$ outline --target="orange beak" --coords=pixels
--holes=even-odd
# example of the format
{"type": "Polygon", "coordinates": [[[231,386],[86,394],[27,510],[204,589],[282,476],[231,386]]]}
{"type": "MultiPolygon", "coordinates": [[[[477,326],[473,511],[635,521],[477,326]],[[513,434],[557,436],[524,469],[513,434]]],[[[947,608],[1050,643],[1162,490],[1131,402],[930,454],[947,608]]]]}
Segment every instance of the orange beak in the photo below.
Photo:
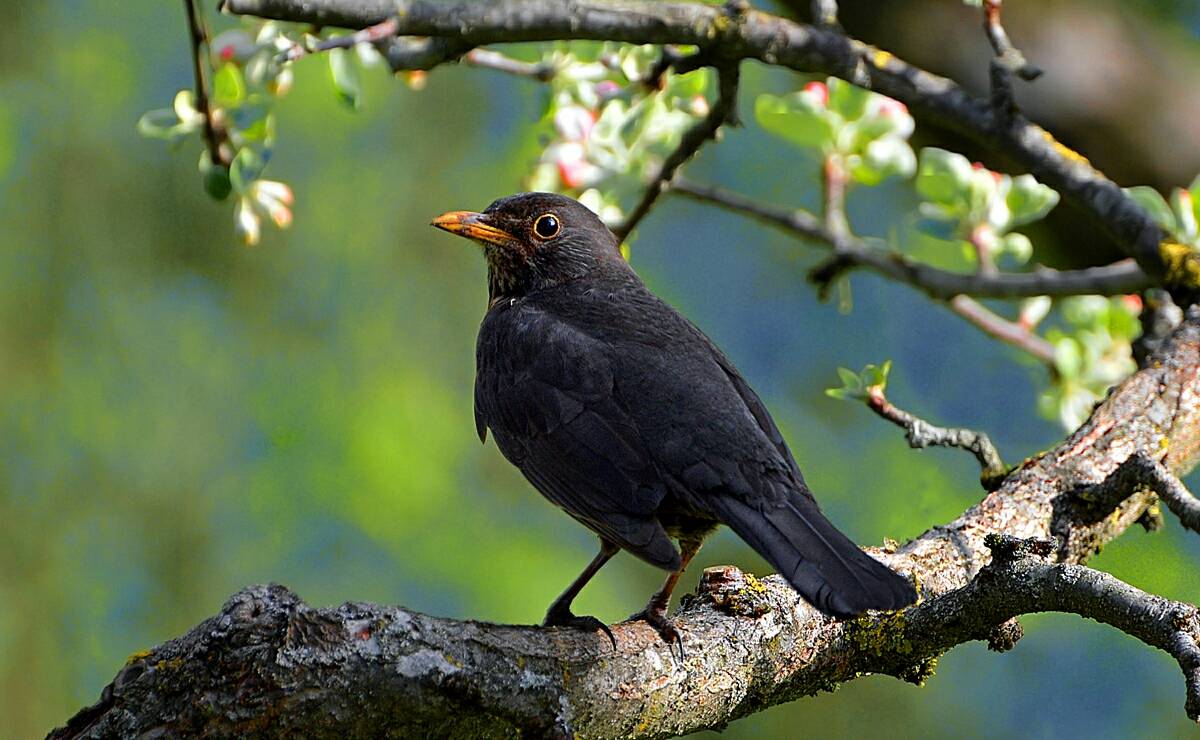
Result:
{"type": "Polygon", "coordinates": [[[519,247],[520,242],[517,238],[505,231],[487,223],[487,216],[481,213],[466,211],[451,211],[434,218],[430,225],[443,230],[467,238],[480,243],[510,248],[519,247]]]}

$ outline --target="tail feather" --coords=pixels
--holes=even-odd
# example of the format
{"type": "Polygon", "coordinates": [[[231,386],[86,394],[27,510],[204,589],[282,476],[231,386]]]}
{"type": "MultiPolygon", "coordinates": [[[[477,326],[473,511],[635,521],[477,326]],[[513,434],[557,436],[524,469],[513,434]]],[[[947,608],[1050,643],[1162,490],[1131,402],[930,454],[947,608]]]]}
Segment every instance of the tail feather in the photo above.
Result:
{"type": "Polygon", "coordinates": [[[793,494],[782,505],[757,508],[733,496],[716,496],[710,500],[722,520],[781,573],[787,581],[811,604],[823,613],[840,618],[848,618],[869,610],[896,610],[916,601],[916,592],[907,580],[867,554],[838,530],[824,516],[811,498],[793,494]]]}

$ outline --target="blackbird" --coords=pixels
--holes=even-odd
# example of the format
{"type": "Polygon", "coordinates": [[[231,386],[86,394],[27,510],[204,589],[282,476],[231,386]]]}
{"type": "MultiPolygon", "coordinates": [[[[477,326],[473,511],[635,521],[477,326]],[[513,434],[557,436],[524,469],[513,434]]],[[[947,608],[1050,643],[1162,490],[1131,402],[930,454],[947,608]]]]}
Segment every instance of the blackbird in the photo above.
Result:
{"type": "Polygon", "coordinates": [[[629,618],[649,621],[668,642],[681,640],[666,614],[672,589],[708,534],[724,522],[770,563],[811,604],[825,614],[845,619],[869,609],[892,610],[911,604],[917,595],[908,581],[862,551],[823,516],[788,447],[764,405],[730,361],[698,328],[648,290],[619,252],[617,239],[587,207],[570,198],[550,193],[524,193],[497,200],[481,213],[457,211],[438,216],[431,225],[482,244],[487,263],[489,303],[478,334],[474,406],[477,434],[485,442],[489,428],[501,452],[538,491],[600,537],[600,551],[549,608],[543,624],[612,631],[595,617],[573,615],[572,599],[620,548],[671,573],[643,610],[629,618]]]}

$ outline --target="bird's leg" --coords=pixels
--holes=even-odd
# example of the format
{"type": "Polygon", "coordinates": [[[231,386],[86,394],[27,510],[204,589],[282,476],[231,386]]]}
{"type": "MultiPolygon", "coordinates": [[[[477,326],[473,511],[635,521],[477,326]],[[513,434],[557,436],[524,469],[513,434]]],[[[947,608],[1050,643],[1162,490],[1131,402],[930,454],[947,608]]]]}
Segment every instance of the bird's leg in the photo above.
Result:
{"type": "Polygon", "coordinates": [[[589,630],[599,630],[605,633],[612,643],[615,651],[617,647],[616,640],[610,628],[594,616],[577,616],[572,613],[570,608],[574,599],[582,589],[601,568],[619,551],[619,547],[602,538],[600,550],[580,574],[550,606],[543,621],[542,626],[563,626],[589,630]]]}
{"type": "Polygon", "coordinates": [[[702,547],[702,538],[695,539],[680,539],[680,568],[669,575],[660,590],[654,594],[644,609],[630,616],[627,621],[644,620],[657,630],[662,638],[669,644],[678,643],[680,650],[680,659],[684,659],[682,636],[667,614],[672,593],[677,583],[690,561],[702,547]]]}

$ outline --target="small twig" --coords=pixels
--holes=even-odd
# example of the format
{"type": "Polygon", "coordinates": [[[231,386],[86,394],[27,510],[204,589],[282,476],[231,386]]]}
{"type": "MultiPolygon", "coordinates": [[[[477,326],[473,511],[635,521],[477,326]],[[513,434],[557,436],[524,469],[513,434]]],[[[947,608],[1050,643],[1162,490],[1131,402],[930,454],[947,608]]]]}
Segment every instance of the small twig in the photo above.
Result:
{"type": "Polygon", "coordinates": [[[307,47],[297,43],[286,51],[284,56],[287,61],[295,61],[307,55],[338,49],[349,49],[363,43],[374,45],[385,58],[393,72],[429,70],[442,64],[460,59],[472,50],[473,45],[454,39],[446,38],[397,36],[400,27],[398,18],[392,17],[352,33],[321,40],[307,47]]]}
{"type": "Polygon", "coordinates": [[[970,452],[975,456],[981,467],[981,482],[986,490],[995,490],[1004,479],[1007,469],[995,447],[986,433],[960,428],[946,428],[933,425],[908,412],[899,409],[889,401],[881,387],[874,386],[868,389],[866,405],[879,416],[905,429],[907,440],[911,448],[920,449],[930,446],[941,446],[961,448],[970,452]]]}
{"type": "Polygon", "coordinates": [[[511,58],[499,52],[486,49],[475,49],[468,52],[463,56],[462,61],[472,66],[491,69],[513,75],[532,78],[542,82],[550,81],[555,75],[557,71],[554,65],[548,62],[529,63],[511,58]]]}
{"type": "Polygon", "coordinates": [[[988,236],[990,227],[986,226],[979,226],[974,229],[969,236],[968,240],[974,249],[977,257],[977,271],[982,274],[993,275],[998,272],[988,236]]]}
{"type": "Polygon", "coordinates": [[[848,176],[840,157],[834,154],[825,156],[822,169],[822,205],[825,230],[835,238],[832,245],[837,253],[840,244],[844,243],[851,235],[851,231],[845,209],[845,199],[848,182],[848,176]]]}
{"type": "Polygon", "coordinates": [[[678,146],[668,155],[647,187],[638,203],[627,218],[613,230],[619,241],[624,241],[640,221],[645,217],[672,180],[678,168],[691,158],[708,141],[715,138],[722,125],[736,123],[736,102],[740,71],[738,62],[727,66],[718,66],[718,97],[706,116],[684,133],[678,146]]]}
{"type": "Polygon", "coordinates": [[[1124,500],[1139,488],[1151,489],[1186,529],[1200,533],[1200,502],[1175,475],[1162,464],[1143,453],[1135,453],[1125,460],[1107,479],[1080,492],[1080,496],[1088,500],[1114,504],[1124,500]]]}
{"type": "Polygon", "coordinates": [[[311,53],[318,53],[335,49],[342,49],[351,48],[360,43],[367,43],[376,44],[390,38],[396,37],[399,29],[399,21],[393,17],[350,34],[333,37],[316,42],[310,47],[306,47],[300,44],[295,44],[285,52],[286,61],[294,61],[311,53]]]}
{"type": "Polygon", "coordinates": [[[863,267],[896,281],[909,285],[937,300],[948,300],[961,293],[983,298],[1017,298],[1043,295],[1056,296],[1089,294],[1116,295],[1135,293],[1149,286],[1151,281],[1134,261],[1125,260],[1105,266],[1068,271],[1057,271],[1045,268],[1026,273],[999,273],[995,275],[965,274],[938,269],[912,260],[900,254],[884,252],[859,239],[847,239],[839,243],[837,237],[829,232],[816,216],[806,211],[762,204],[743,195],[677,177],[672,181],[671,192],[732,211],[780,228],[811,243],[835,248],[837,256],[819,269],[826,273],[815,277],[832,279],[842,271],[863,267]]]}
{"type": "Polygon", "coordinates": [[[1055,354],[1054,346],[1049,342],[1022,324],[1008,320],[998,315],[967,295],[959,295],[952,298],[948,304],[953,311],[984,332],[1027,353],[1052,369],[1054,368],[1055,354]]]}
{"type": "Polygon", "coordinates": [[[1026,60],[1023,55],[1011,42],[1001,22],[1001,12],[1002,0],[983,0],[984,30],[997,58],[1004,67],[1024,80],[1031,81],[1040,77],[1043,71],[1026,60]]]}
{"type": "Polygon", "coordinates": [[[1042,70],[1028,63],[1021,52],[1013,46],[1001,22],[1001,10],[1002,0],[984,0],[982,5],[983,11],[983,27],[994,52],[995,56],[990,65],[991,95],[991,105],[1004,124],[1010,122],[1017,111],[1011,78],[1014,74],[1024,80],[1031,81],[1042,75],[1042,70]]]}
{"type": "Polygon", "coordinates": [[[837,0],[812,0],[811,6],[813,22],[818,25],[835,28],[840,28],[838,17],[839,10],[837,0]]]}
{"type": "Polygon", "coordinates": [[[207,76],[208,64],[208,38],[203,19],[196,8],[194,0],[184,0],[189,28],[195,86],[195,98],[196,108],[204,118],[203,131],[211,162],[215,165],[229,166],[230,160],[222,151],[221,144],[224,138],[223,132],[215,125],[209,101],[207,76]]]}

